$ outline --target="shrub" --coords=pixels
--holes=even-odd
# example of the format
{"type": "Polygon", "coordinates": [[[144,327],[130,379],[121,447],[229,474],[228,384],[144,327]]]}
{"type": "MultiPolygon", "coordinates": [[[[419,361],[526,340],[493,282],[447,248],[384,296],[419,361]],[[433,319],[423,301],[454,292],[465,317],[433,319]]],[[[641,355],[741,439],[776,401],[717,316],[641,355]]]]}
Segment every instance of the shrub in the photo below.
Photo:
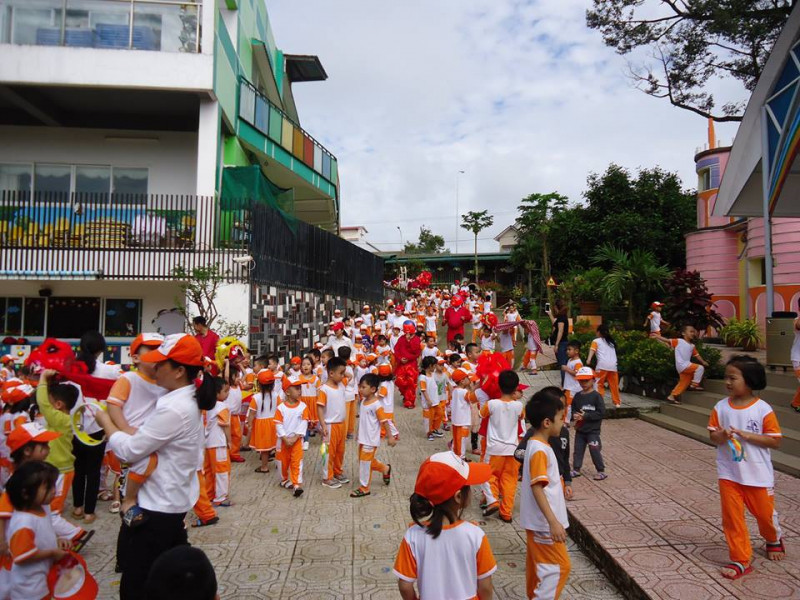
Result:
{"type": "Polygon", "coordinates": [[[679,330],[682,325],[691,324],[701,332],[709,327],[722,328],[724,321],[720,314],[713,308],[712,296],[707,287],[706,282],[698,271],[690,271],[683,269],[678,269],[663,283],[666,294],[665,301],[665,318],[679,330]]]}

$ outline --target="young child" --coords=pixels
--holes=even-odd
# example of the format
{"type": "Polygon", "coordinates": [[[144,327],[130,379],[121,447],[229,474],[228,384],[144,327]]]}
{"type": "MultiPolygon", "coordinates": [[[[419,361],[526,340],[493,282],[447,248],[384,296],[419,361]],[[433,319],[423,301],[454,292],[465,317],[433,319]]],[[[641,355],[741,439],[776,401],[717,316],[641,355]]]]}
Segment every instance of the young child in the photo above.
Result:
{"type": "Polygon", "coordinates": [[[656,338],[661,337],[661,327],[662,323],[666,327],[670,327],[670,323],[663,319],[661,314],[664,304],[655,300],[651,305],[651,311],[648,315],[643,325],[644,327],[648,328],[649,337],[656,338]]]}
{"type": "Polygon", "coordinates": [[[12,378],[16,377],[15,367],[15,363],[14,358],[9,353],[0,357],[0,378],[0,382],[4,382],[12,378]]]}
{"type": "MultiPolygon", "coordinates": [[[[301,401],[307,406],[309,413],[309,433],[312,437],[316,435],[316,431],[319,426],[319,421],[317,411],[317,401],[318,390],[321,385],[320,379],[313,371],[313,362],[311,357],[308,355],[302,359],[300,371],[301,391],[301,401]]],[[[304,450],[307,450],[307,442],[305,442],[304,450]]]]}
{"type": "Polygon", "coordinates": [[[568,423],[572,420],[572,406],[574,395],[581,391],[582,387],[575,377],[578,370],[583,367],[580,355],[581,343],[575,340],[568,341],[566,352],[568,361],[566,365],[562,365],[561,369],[564,374],[563,386],[566,399],[566,414],[568,423]]]}
{"type": "Polygon", "coordinates": [[[228,507],[232,505],[229,498],[231,464],[229,450],[231,443],[231,412],[227,403],[227,399],[231,388],[226,380],[216,377],[214,381],[217,395],[217,401],[215,406],[204,413],[206,459],[205,468],[206,488],[214,506],[228,507]]]}
{"type": "Polygon", "coordinates": [[[323,469],[325,479],[321,482],[324,486],[336,489],[349,482],[348,478],[344,475],[342,467],[344,458],[347,428],[346,413],[345,386],[343,382],[347,365],[345,360],[334,356],[327,363],[328,378],[325,384],[320,387],[317,400],[319,418],[322,429],[323,441],[328,444],[328,452],[323,469]]]}
{"type": "Polygon", "coordinates": [[[519,423],[524,414],[523,403],[512,398],[519,385],[519,377],[513,370],[505,370],[498,375],[498,383],[502,396],[498,399],[491,399],[480,409],[480,416],[488,419],[487,437],[487,452],[492,472],[492,476],[489,482],[490,493],[487,498],[487,506],[483,513],[484,516],[489,516],[499,511],[499,518],[507,523],[511,523],[518,479],[518,465],[513,456],[519,442],[519,423]]]}
{"type": "Polygon", "coordinates": [[[489,465],[464,462],[451,452],[443,452],[434,455],[424,461],[419,469],[413,494],[410,499],[410,513],[414,522],[405,533],[394,566],[394,573],[398,578],[401,597],[405,599],[476,598],[492,598],[492,576],[497,567],[487,536],[480,527],[462,519],[462,515],[469,505],[470,495],[469,486],[485,483],[491,475],[489,465]]]}
{"type": "Polygon", "coordinates": [[[669,339],[658,336],[655,338],[670,346],[674,351],[676,369],[679,375],[679,380],[667,399],[671,403],[680,404],[679,396],[688,388],[699,391],[703,389],[701,384],[705,369],[709,365],[700,355],[693,342],[697,339],[697,330],[691,325],[684,325],[681,329],[682,339],[669,339]],[[692,359],[696,360],[700,364],[692,363],[692,359]]]}
{"type": "Polygon", "coordinates": [[[484,326],[482,330],[480,341],[481,354],[489,354],[495,351],[497,337],[492,328],[488,323],[484,323],[484,326]]]}
{"type": "Polygon", "coordinates": [[[513,366],[515,361],[514,351],[515,347],[514,338],[514,333],[516,328],[500,331],[497,335],[500,348],[499,350],[510,364],[513,366]]]}
{"type": "Polygon", "coordinates": [[[556,457],[549,443],[549,439],[559,435],[564,424],[565,407],[560,399],[547,395],[531,399],[526,406],[527,419],[534,432],[527,445],[524,458],[521,497],[520,521],[527,535],[526,588],[528,598],[539,598],[558,599],[566,583],[571,567],[566,545],[568,521],[564,491],[556,457]]]}
{"type": "MultiPolygon", "coordinates": [[[[394,405],[395,389],[394,376],[391,365],[387,364],[383,364],[376,367],[376,373],[380,381],[380,385],[378,389],[378,396],[381,400],[384,412],[390,420],[394,423],[394,405]]],[[[381,426],[381,437],[385,437],[386,433],[386,426],[381,426]]]]}
{"type": "Polygon", "coordinates": [[[249,432],[244,444],[260,454],[260,466],[254,470],[258,473],[268,473],[270,454],[275,451],[277,435],[275,421],[275,414],[280,396],[275,388],[275,377],[272,371],[266,369],[259,372],[257,376],[258,392],[251,397],[248,413],[247,427],[249,432]]]}
{"type": "Polygon", "coordinates": [[[592,369],[588,367],[581,367],[577,372],[575,377],[583,389],[574,396],[572,404],[573,416],[575,420],[575,434],[572,478],[580,476],[586,447],[588,445],[591,458],[597,472],[593,479],[600,481],[607,478],[601,451],[602,447],[600,437],[601,423],[605,413],[605,404],[602,396],[595,391],[595,378],[592,369]]]}
{"type": "Polygon", "coordinates": [[[437,322],[438,320],[435,311],[435,305],[429,305],[426,310],[424,319],[425,323],[425,328],[426,336],[434,339],[434,343],[436,343],[437,337],[437,322]]]}
{"type": "Polygon", "coordinates": [[[418,379],[418,397],[423,409],[423,423],[427,431],[427,439],[430,441],[444,436],[443,432],[439,431],[439,427],[441,426],[440,401],[438,394],[438,385],[434,377],[437,361],[435,357],[425,357],[421,362],[421,372],[418,379]]]}
{"type": "Polygon", "coordinates": [[[240,359],[225,359],[224,376],[229,387],[227,396],[225,402],[229,411],[230,418],[229,421],[230,438],[228,446],[229,462],[234,462],[238,463],[246,461],[240,454],[241,443],[242,439],[242,431],[241,422],[239,418],[244,401],[244,396],[242,387],[244,374],[241,368],[240,359]]]}
{"type": "Polygon", "coordinates": [[[421,357],[424,358],[429,356],[437,358],[441,355],[441,351],[439,349],[436,344],[436,336],[427,335],[425,342],[425,346],[422,350],[421,357]]]}
{"type": "Polygon", "coordinates": [[[8,525],[8,549],[13,560],[9,596],[10,600],[28,600],[44,598],[50,598],[47,577],[52,564],[65,556],[66,552],[60,547],[48,513],[48,507],[55,494],[55,484],[60,472],[54,466],[40,461],[30,461],[19,467],[8,481],[6,490],[11,504],[14,509],[8,525]]]}
{"type": "Polygon", "coordinates": [[[597,360],[595,372],[597,376],[597,390],[602,397],[605,393],[605,384],[607,380],[614,406],[618,407],[621,403],[619,391],[619,378],[617,370],[617,363],[616,344],[607,325],[602,324],[597,327],[597,337],[592,341],[587,359],[587,366],[591,364],[592,358],[596,356],[597,360]]]}
{"type": "Polygon", "coordinates": [[[399,433],[389,415],[384,411],[382,402],[378,394],[378,390],[381,384],[379,376],[372,374],[367,374],[362,379],[359,385],[359,394],[362,399],[360,407],[358,435],[359,453],[359,480],[360,486],[351,492],[350,497],[359,498],[370,495],[370,483],[373,470],[382,473],[384,485],[389,485],[391,478],[392,464],[383,464],[374,457],[380,444],[381,428],[385,426],[388,430],[388,446],[395,446],[399,437],[399,433]]]}
{"type": "Polygon", "coordinates": [[[466,458],[467,439],[469,438],[472,421],[471,405],[478,403],[474,392],[478,379],[477,375],[472,375],[461,369],[457,368],[453,371],[452,379],[456,387],[452,390],[451,407],[452,431],[452,451],[463,460],[466,458]]]}
{"type": "Polygon", "coordinates": [[[730,563],[721,568],[721,575],[728,579],[737,579],[753,571],[751,542],[744,516],[745,506],[756,519],[760,533],[766,540],[766,556],[773,561],[783,560],[786,553],[774,503],[774,476],[770,450],[779,448],[782,435],[775,413],[770,405],[753,394],[767,386],[765,368],[752,357],[740,355],[729,359],[725,371],[725,383],[729,396],[719,401],[712,410],[708,425],[711,441],[717,445],[717,468],[722,511],[722,525],[729,551],[730,563]]]}
{"type": "Polygon", "coordinates": [[[481,331],[483,327],[483,314],[481,310],[480,306],[476,305],[473,310],[471,319],[472,329],[472,343],[477,343],[481,336],[481,331]]]}
{"type": "Polygon", "coordinates": [[[285,401],[277,407],[275,415],[275,423],[277,434],[281,441],[281,486],[293,490],[294,497],[298,499],[303,493],[303,440],[308,427],[309,412],[307,407],[300,399],[302,393],[300,380],[284,378],[283,385],[283,390],[285,394],[285,401]]]}

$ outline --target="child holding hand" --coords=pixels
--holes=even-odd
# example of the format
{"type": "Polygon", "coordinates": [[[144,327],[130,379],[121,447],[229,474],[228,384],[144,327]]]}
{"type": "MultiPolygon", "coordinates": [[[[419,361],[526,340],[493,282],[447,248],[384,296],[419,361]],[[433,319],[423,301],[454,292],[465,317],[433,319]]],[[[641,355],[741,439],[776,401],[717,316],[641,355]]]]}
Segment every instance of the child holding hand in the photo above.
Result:
{"type": "Polygon", "coordinates": [[[308,429],[309,411],[305,403],[300,401],[302,381],[286,377],[283,381],[283,389],[286,396],[285,401],[277,407],[275,415],[275,423],[278,436],[281,440],[281,486],[293,490],[294,497],[300,497],[303,493],[302,483],[303,459],[303,439],[308,429]]]}

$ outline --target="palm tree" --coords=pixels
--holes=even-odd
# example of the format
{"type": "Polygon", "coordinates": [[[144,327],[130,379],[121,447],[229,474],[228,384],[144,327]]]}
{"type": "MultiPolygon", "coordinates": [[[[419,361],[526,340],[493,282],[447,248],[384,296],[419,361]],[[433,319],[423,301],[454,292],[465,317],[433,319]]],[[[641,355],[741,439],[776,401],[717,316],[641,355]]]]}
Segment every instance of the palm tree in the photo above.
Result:
{"type": "Polygon", "coordinates": [[[607,272],[602,281],[601,288],[602,293],[612,302],[627,301],[628,311],[628,327],[634,327],[636,320],[637,296],[641,299],[649,292],[662,289],[662,283],[670,274],[670,270],[664,265],[658,265],[652,252],[636,249],[629,253],[610,244],[605,244],[598,249],[590,262],[607,267],[607,272]]]}
{"type": "Polygon", "coordinates": [[[488,210],[478,212],[476,211],[471,211],[462,216],[462,222],[461,227],[474,233],[474,242],[475,284],[479,281],[477,244],[478,234],[484,229],[490,227],[493,223],[493,217],[488,214],[488,210]]]}

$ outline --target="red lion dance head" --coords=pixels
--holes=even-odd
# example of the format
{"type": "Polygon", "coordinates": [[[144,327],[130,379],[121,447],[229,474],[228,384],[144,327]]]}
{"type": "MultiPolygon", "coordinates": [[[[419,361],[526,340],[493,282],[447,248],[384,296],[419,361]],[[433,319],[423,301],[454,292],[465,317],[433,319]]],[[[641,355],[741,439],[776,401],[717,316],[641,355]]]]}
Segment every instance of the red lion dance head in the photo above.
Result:
{"type": "Polygon", "coordinates": [[[499,374],[504,371],[512,368],[507,360],[502,353],[492,353],[479,356],[476,372],[481,381],[481,389],[488,395],[490,399],[496,399],[502,397],[498,382],[499,374]]]}

